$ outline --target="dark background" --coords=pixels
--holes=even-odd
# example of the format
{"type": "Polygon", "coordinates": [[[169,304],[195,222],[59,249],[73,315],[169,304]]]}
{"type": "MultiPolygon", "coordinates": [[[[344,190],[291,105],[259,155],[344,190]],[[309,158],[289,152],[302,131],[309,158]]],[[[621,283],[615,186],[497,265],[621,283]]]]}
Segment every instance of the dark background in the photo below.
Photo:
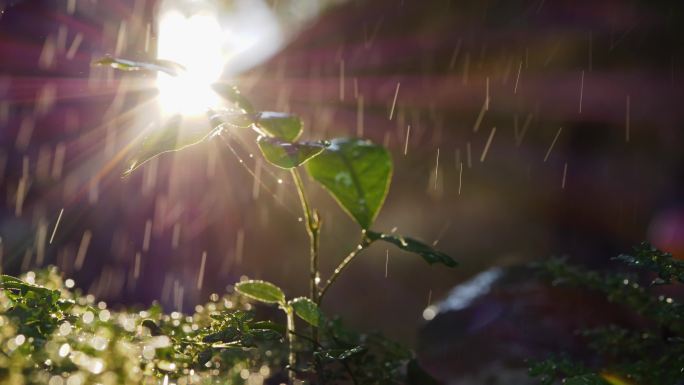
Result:
{"type": "MultiPolygon", "coordinates": [[[[329,8],[305,26],[278,55],[234,80],[259,109],[296,112],[305,120],[307,138],[357,135],[358,97],[363,96],[363,135],[389,146],[396,164],[392,188],[375,228],[419,237],[455,257],[462,265],[455,270],[426,265],[420,258],[389,248],[388,278],[385,274],[386,246],[376,244],[354,263],[328,296],[325,311],[342,315],[361,330],[380,329],[402,341],[414,341],[425,306],[444,297],[450,288],[490,266],[516,264],[551,255],[568,255],[582,263],[598,266],[645,238],[683,258],[684,250],[682,37],[682,1],[515,1],[377,0],[348,2],[329,8]],[[490,100],[476,133],[474,128],[485,99],[488,81],[490,100]],[[497,128],[484,162],[479,161],[493,126],[497,128]],[[398,81],[401,85],[392,121],[388,118],[398,81]],[[340,97],[340,65],[344,62],[344,98],[340,97]],[[407,156],[404,151],[407,126],[411,126],[407,156]]],[[[250,171],[257,167],[255,147],[235,145],[243,163],[218,140],[158,158],[128,179],[119,178],[123,158],[117,156],[129,141],[137,103],[154,97],[147,75],[120,75],[89,67],[92,59],[116,53],[120,21],[127,20],[127,37],[118,54],[139,59],[154,57],[144,50],[144,28],[154,14],[154,2],[114,0],[78,1],[74,13],[67,12],[67,0],[1,1],[0,32],[0,230],[3,271],[13,274],[55,263],[81,289],[114,304],[147,304],[159,299],[167,309],[189,310],[245,275],[278,283],[293,297],[307,291],[308,247],[298,202],[287,174],[264,165],[257,195],[250,171]],[[85,232],[92,235],[81,269],[74,266],[85,232]],[[195,289],[201,257],[207,251],[207,267],[202,290],[195,289]],[[79,33],[83,40],[72,58],[66,53],[79,33]],[[52,244],[48,242],[61,208],[64,212],[52,244]],[[133,86],[116,98],[123,77],[133,86]],[[143,247],[147,221],[151,224],[149,248],[143,247]],[[137,252],[140,260],[139,278],[133,277],[137,252]],[[178,246],[172,246],[174,230],[180,234],[178,246]],[[17,210],[17,192],[26,198],[17,210]]],[[[324,220],[321,262],[324,278],[357,242],[358,230],[318,185],[307,183],[324,220]]]]}

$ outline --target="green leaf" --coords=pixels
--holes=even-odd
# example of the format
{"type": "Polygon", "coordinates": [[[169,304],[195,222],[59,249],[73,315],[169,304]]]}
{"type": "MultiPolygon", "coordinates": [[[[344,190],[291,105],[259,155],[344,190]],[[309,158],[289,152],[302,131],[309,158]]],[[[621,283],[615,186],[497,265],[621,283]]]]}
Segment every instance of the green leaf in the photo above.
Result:
{"type": "MultiPolygon", "coordinates": [[[[62,312],[65,312],[72,308],[75,304],[75,301],[71,299],[60,299],[62,298],[58,299],[56,304],[62,312]]],[[[58,294],[58,291],[55,291],[56,294],[58,294]]]]}
{"type": "Polygon", "coordinates": [[[271,136],[287,141],[291,142],[297,139],[302,132],[302,123],[299,117],[290,114],[278,112],[259,112],[256,123],[261,129],[271,136]]]}
{"type": "Polygon", "coordinates": [[[272,164],[281,168],[288,169],[296,167],[319,155],[327,146],[327,142],[289,142],[273,137],[259,136],[257,143],[264,157],[272,164]]]}
{"type": "Polygon", "coordinates": [[[276,332],[281,335],[284,335],[286,332],[286,328],[284,325],[275,323],[270,321],[257,321],[252,324],[252,328],[255,329],[267,329],[272,330],[276,332]]]}
{"type": "Polygon", "coordinates": [[[368,229],[372,224],[384,202],[386,196],[388,192],[392,173],[392,161],[389,152],[384,148],[366,140],[342,138],[331,141],[331,145],[322,153],[307,163],[306,167],[311,177],[324,186],[331,194],[345,211],[364,229],[368,229]]]}
{"type": "Polygon", "coordinates": [[[185,67],[180,64],[167,60],[157,60],[150,62],[140,62],[107,56],[93,62],[93,65],[98,66],[108,66],[118,70],[127,71],[140,71],[144,70],[149,71],[157,71],[166,73],[172,76],[177,76],[186,70],[185,67]]]}
{"type": "Polygon", "coordinates": [[[285,304],[285,296],[281,289],[273,284],[265,281],[255,280],[249,280],[251,281],[240,282],[235,285],[235,289],[240,293],[250,298],[267,303],[274,303],[285,304]]]}
{"type": "Polygon", "coordinates": [[[564,385],[611,385],[600,376],[596,374],[586,374],[582,375],[573,377],[565,379],[563,382],[564,385]]]}
{"type": "Polygon", "coordinates": [[[658,249],[647,242],[642,242],[640,245],[636,246],[631,254],[620,254],[615,259],[622,261],[631,266],[636,267],[657,273],[658,277],[653,280],[652,285],[658,285],[671,284],[674,280],[684,284],[684,261],[673,258],[672,254],[658,249]]]}
{"type": "Polygon", "coordinates": [[[149,329],[152,336],[158,336],[163,334],[163,333],[160,327],[151,319],[145,319],[141,322],[141,326],[143,326],[149,329]]]}
{"type": "Polygon", "coordinates": [[[25,289],[30,287],[31,285],[17,278],[7,275],[0,275],[0,282],[3,288],[10,289],[25,289]]]}
{"type": "Polygon", "coordinates": [[[226,328],[217,332],[211,333],[203,337],[201,341],[208,343],[223,342],[228,343],[238,341],[240,334],[236,327],[230,326],[226,328]]]}
{"type": "Polygon", "coordinates": [[[345,360],[353,356],[366,352],[368,350],[362,346],[357,346],[349,349],[335,349],[321,350],[314,353],[315,356],[319,359],[330,361],[340,361],[345,360]]]}
{"type": "Polygon", "coordinates": [[[4,289],[10,289],[19,290],[23,293],[34,292],[38,293],[41,295],[53,297],[56,295],[55,302],[59,297],[59,292],[55,290],[50,289],[40,286],[26,282],[14,277],[7,275],[0,275],[0,287],[4,289]]]}
{"type": "Polygon", "coordinates": [[[221,110],[210,110],[209,118],[212,126],[217,127],[224,125],[237,128],[249,128],[255,121],[255,114],[249,113],[236,113],[231,111],[221,110]]]}
{"type": "Polygon", "coordinates": [[[289,301],[290,306],[294,309],[295,313],[302,319],[311,325],[318,327],[320,322],[321,314],[320,310],[316,304],[316,303],[305,297],[299,297],[289,301]]]}
{"type": "Polygon", "coordinates": [[[243,96],[237,87],[235,86],[223,83],[216,83],[212,85],[213,90],[223,97],[236,105],[247,113],[255,113],[255,109],[249,100],[243,96]]]}
{"type": "Polygon", "coordinates": [[[371,231],[367,231],[366,236],[373,241],[380,240],[391,243],[403,250],[420,255],[428,264],[441,263],[449,267],[455,267],[458,263],[448,255],[434,249],[426,244],[411,238],[398,235],[384,234],[371,231]]]}
{"type": "Polygon", "coordinates": [[[274,330],[270,329],[252,329],[245,333],[245,334],[242,338],[242,340],[250,343],[261,342],[276,340],[282,338],[282,334],[274,330]]]}
{"type": "Polygon", "coordinates": [[[203,366],[212,359],[214,353],[213,349],[209,348],[203,350],[198,354],[197,358],[197,362],[199,366],[203,366]]]}
{"type": "Polygon", "coordinates": [[[155,127],[151,128],[149,133],[138,142],[137,148],[131,157],[129,158],[127,167],[123,174],[124,178],[129,175],[146,162],[161,154],[168,152],[174,152],[202,142],[212,134],[214,128],[209,125],[198,128],[191,128],[182,126],[182,117],[178,115],[170,119],[167,123],[160,127],[155,127]]]}

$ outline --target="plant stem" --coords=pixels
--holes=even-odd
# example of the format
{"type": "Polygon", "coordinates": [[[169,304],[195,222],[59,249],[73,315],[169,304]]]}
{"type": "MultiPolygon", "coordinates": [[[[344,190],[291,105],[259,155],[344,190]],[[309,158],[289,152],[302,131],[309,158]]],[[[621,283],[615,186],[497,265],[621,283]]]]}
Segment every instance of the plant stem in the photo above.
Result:
{"type": "Polygon", "coordinates": [[[288,374],[289,384],[294,385],[295,384],[296,376],[296,363],[295,340],[296,336],[295,327],[295,321],[294,312],[291,307],[287,306],[284,310],[285,310],[287,316],[288,344],[289,355],[288,356],[288,363],[289,367],[288,374]]]}
{"type": "Polygon", "coordinates": [[[301,203],[305,219],[307,232],[309,236],[310,244],[310,299],[317,303],[318,301],[318,282],[319,248],[320,222],[317,212],[310,207],[300,174],[294,167],[291,172],[301,203]]]}
{"type": "Polygon", "coordinates": [[[350,252],[344,260],[340,263],[331,276],[327,281],[325,285],[321,290],[318,296],[318,300],[317,305],[321,303],[324,296],[327,291],[351,262],[361,251],[365,249],[372,244],[373,240],[369,239],[364,232],[361,240],[354,250],[350,252]]]}

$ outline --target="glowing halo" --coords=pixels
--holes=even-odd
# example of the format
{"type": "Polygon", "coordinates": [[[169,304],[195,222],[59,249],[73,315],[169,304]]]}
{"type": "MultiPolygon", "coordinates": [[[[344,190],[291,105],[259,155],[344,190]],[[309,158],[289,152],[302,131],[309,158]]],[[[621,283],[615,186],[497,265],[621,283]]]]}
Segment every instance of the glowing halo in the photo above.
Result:
{"type": "Polygon", "coordinates": [[[220,97],[212,90],[211,85],[217,81],[221,75],[225,61],[221,48],[221,36],[223,32],[216,18],[206,14],[197,14],[187,17],[176,11],[169,11],[161,16],[159,24],[158,58],[176,62],[186,67],[187,71],[175,77],[160,72],[157,78],[157,87],[159,91],[158,101],[163,114],[182,114],[188,116],[203,114],[209,108],[214,107],[220,103],[220,97]]]}

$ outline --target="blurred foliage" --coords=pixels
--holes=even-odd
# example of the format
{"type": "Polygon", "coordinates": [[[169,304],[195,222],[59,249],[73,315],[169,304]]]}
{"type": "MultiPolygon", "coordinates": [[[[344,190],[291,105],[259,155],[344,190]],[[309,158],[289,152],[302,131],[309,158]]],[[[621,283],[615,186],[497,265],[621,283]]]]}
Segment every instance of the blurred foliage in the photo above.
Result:
{"type": "Polygon", "coordinates": [[[684,283],[684,261],[675,260],[671,254],[659,250],[647,243],[643,243],[637,246],[632,254],[622,254],[615,258],[624,262],[631,266],[643,268],[647,269],[658,274],[658,277],[651,283],[656,284],[671,284],[674,279],[680,283],[684,283]]]}
{"type": "MultiPolygon", "coordinates": [[[[104,302],[99,302],[92,296],[69,290],[55,268],[26,273],[21,279],[3,275],[0,299],[0,382],[15,384],[115,384],[128,383],[225,384],[286,383],[287,348],[283,343],[286,331],[282,325],[270,321],[258,320],[252,306],[244,301],[246,297],[233,293],[222,296],[212,294],[210,302],[196,307],[194,314],[164,313],[158,304],[143,310],[110,310],[104,302]]],[[[307,322],[320,323],[319,343],[301,335],[296,350],[301,356],[299,367],[292,369],[311,384],[385,384],[389,383],[430,384],[424,380],[413,381],[406,378],[430,378],[415,361],[411,351],[377,334],[362,334],[348,330],[339,319],[325,319],[317,311],[314,304],[300,298],[290,301],[307,322]]]]}
{"type": "MultiPolygon", "coordinates": [[[[681,384],[684,378],[684,308],[680,302],[657,290],[661,286],[682,284],[683,263],[672,259],[671,255],[661,251],[646,243],[634,248],[633,253],[620,255],[616,259],[643,270],[647,276],[657,274],[657,278],[648,285],[641,285],[641,281],[648,278],[626,273],[601,273],[568,264],[565,260],[556,258],[537,264],[539,271],[555,285],[565,285],[584,288],[601,293],[610,302],[623,306],[636,314],[637,326],[607,325],[587,330],[581,330],[577,333],[587,341],[588,348],[595,353],[596,359],[586,365],[575,361],[565,356],[535,363],[530,367],[530,374],[545,385],[553,384],[556,379],[564,378],[564,384],[659,385],[681,384]]],[[[671,287],[674,291],[682,287],[671,287]]]]}

